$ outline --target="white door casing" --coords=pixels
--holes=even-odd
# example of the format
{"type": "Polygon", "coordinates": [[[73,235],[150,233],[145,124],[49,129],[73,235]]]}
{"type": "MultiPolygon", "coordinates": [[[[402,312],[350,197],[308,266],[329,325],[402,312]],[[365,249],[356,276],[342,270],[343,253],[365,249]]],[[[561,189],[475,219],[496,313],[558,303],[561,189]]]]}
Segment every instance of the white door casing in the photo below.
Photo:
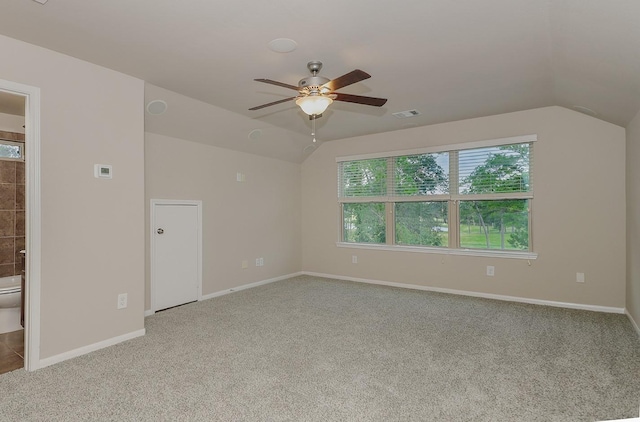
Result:
{"type": "Polygon", "coordinates": [[[201,201],[174,200],[151,200],[151,241],[151,308],[152,312],[202,299],[202,258],[202,222],[201,201]]]}
{"type": "Polygon", "coordinates": [[[40,299],[41,265],[41,158],[40,147],[41,143],[40,126],[40,88],[0,79],[0,91],[25,97],[25,156],[28,157],[25,163],[26,167],[26,235],[25,244],[27,252],[26,261],[27,284],[25,290],[25,338],[24,345],[25,349],[24,360],[26,371],[34,371],[40,368],[40,299]]]}

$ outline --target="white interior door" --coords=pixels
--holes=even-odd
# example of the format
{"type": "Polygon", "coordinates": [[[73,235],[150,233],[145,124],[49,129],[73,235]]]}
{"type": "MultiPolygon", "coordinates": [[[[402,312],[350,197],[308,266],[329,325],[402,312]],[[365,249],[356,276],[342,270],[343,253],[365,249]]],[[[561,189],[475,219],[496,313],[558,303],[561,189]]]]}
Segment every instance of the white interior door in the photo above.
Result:
{"type": "Polygon", "coordinates": [[[199,203],[167,203],[153,202],[152,207],[153,216],[152,235],[153,246],[152,279],[153,310],[156,311],[198,300],[201,287],[200,282],[200,207],[199,203]]]}

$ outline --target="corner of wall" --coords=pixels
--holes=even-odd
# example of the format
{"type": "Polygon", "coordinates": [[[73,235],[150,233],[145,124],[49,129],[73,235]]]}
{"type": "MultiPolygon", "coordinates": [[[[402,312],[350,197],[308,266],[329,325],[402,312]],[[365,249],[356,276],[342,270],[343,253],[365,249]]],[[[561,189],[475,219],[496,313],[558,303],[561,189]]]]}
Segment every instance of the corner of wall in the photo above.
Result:
{"type": "Polygon", "coordinates": [[[640,168],[636,165],[640,159],[640,110],[638,113],[626,128],[626,217],[627,224],[626,237],[626,306],[627,312],[637,331],[640,321],[640,224],[637,217],[640,213],[640,168]]]}

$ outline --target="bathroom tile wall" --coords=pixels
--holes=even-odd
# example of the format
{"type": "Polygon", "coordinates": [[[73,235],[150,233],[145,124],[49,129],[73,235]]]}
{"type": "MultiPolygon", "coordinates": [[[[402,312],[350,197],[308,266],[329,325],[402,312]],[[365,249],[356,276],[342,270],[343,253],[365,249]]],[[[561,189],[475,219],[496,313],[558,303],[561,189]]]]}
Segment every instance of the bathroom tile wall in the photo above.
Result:
{"type": "MultiPolygon", "coordinates": [[[[25,248],[25,162],[0,159],[0,277],[20,275],[21,269],[19,251],[25,248]]],[[[0,139],[15,141],[24,141],[24,134],[0,131],[0,139]]]]}

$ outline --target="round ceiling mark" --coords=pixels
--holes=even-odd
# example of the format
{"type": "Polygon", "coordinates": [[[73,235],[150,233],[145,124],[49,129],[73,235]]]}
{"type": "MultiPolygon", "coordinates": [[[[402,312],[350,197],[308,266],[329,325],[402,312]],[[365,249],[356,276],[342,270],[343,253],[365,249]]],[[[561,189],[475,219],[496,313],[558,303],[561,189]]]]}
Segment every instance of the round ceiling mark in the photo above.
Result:
{"type": "Polygon", "coordinates": [[[575,109],[575,110],[588,115],[593,116],[597,116],[597,112],[589,108],[582,106],[576,105],[572,107],[575,109]]]}
{"type": "Polygon", "coordinates": [[[262,135],[262,130],[258,129],[253,129],[255,130],[250,131],[248,135],[248,139],[254,141],[258,140],[262,135]]]}
{"type": "Polygon", "coordinates": [[[148,113],[154,115],[158,115],[162,114],[167,110],[168,106],[166,102],[162,100],[153,100],[148,103],[146,108],[148,113]]]}
{"type": "Polygon", "coordinates": [[[269,41],[268,46],[272,51],[280,53],[288,53],[293,51],[297,48],[297,44],[294,40],[286,38],[279,38],[269,41]]]}

